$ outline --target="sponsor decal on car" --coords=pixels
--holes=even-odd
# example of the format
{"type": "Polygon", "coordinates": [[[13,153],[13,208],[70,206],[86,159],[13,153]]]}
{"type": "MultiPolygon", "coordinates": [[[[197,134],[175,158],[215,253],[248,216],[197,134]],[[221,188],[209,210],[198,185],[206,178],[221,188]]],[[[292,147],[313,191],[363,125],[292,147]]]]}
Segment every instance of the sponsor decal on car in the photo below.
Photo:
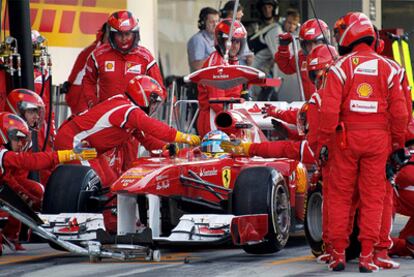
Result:
{"type": "Polygon", "coordinates": [[[150,172],[153,170],[142,168],[131,168],[133,169],[129,169],[125,174],[121,176],[121,179],[140,179],[142,178],[150,172]]]}
{"type": "Polygon", "coordinates": [[[213,169],[200,169],[200,177],[216,176],[218,174],[218,170],[215,168],[211,168],[213,169]]]}
{"type": "Polygon", "coordinates": [[[229,75],[227,74],[223,74],[223,70],[222,68],[218,68],[217,71],[217,75],[213,75],[213,79],[224,79],[229,78],[229,75]]]}
{"type": "Polygon", "coordinates": [[[231,167],[223,167],[222,172],[222,179],[223,185],[225,188],[229,188],[231,180],[231,167]]]}
{"type": "Polygon", "coordinates": [[[155,181],[160,181],[168,178],[170,176],[164,175],[160,175],[155,178],[157,180],[155,181]]]}
{"type": "Polygon", "coordinates": [[[167,189],[171,186],[170,185],[169,181],[164,181],[166,182],[163,182],[156,184],[156,190],[162,190],[167,189]]]}

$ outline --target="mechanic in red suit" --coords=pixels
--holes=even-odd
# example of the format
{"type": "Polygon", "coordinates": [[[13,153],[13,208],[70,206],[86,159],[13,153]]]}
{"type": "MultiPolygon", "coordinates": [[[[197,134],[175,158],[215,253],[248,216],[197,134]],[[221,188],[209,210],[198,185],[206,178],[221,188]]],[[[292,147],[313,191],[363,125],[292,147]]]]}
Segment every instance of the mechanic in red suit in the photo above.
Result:
{"type": "MultiPolygon", "coordinates": [[[[328,25],[324,21],[315,19],[308,19],[300,28],[299,37],[301,48],[298,54],[301,77],[305,96],[305,100],[309,100],[311,96],[316,90],[315,86],[309,78],[307,71],[306,58],[307,54],[317,45],[330,43],[330,38],[328,25]]],[[[275,55],[274,59],[281,71],[286,74],[292,74],[296,73],[295,56],[291,54],[289,48],[293,38],[290,33],[284,33],[279,35],[279,47],[275,55]]]]}
{"type": "Polygon", "coordinates": [[[96,171],[100,178],[103,186],[109,186],[116,177],[116,173],[108,174],[112,171],[107,160],[103,154],[126,143],[133,137],[139,140],[148,150],[161,149],[169,142],[186,143],[192,145],[198,145],[200,142],[200,138],[194,135],[182,133],[157,120],[150,117],[152,111],[164,98],[164,92],[160,84],[154,79],[147,76],[137,76],[128,82],[127,90],[121,94],[113,96],[102,102],[85,112],[76,116],[62,124],[55,139],[55,149],[64,149],[76,147],[80,145],[86,145],[96,148],[99,158],[89,162],[91,167],[96,171]]]}
{"type": "MultiPolygon", "coordinates": [[[[409,219],[405,226],[400,232],[398,237],[393,237],[392,240],[393,244],[389,251],[389,255],[408,256],[414,257],[414,164],[410,164],[414,162],[414,155],[409,159],[409,164],[401,168],[396,177],[395,182],[398,187],[394,191],[393,196],[394,212],[407,216],[409,219]]],[[[406,136],[406,146],[412,151],[414,148],[414,121],[411,119],[406,136]]]]}
{"type": "Polygon", "coordinates": [[[373,263],[374,246],[379,240],[383,204],[386,182],[384,169],[387,158],[392,150],[404,147],[405,132],[408,120],[406,104],[395,69],[372,49],[371,45],[375,39],[375,33],[372,23],[363,13],[351,12],[337,21],[334,29],[340,55],[345,55],[332,66],[327,76],[321,109],[318,137],[318,152],[322,163],[329,159],[336,165],[330,169],[330,187],[328,205],[337,209],[328,212],[329,236],[333,247],[329,269],[339,272],[345,268],[345,250],[348,245],[348,235],[349,217],[352,208],[354,192],[359,191],[359,226],[360,230],[359,239],[362,247],[359,263],[360,272],[369,272],[378,271],[378,266],[373,263]],[[341,143],[332,143],[328,153],[327,145],[342,122],[346,133],[346,140],[341,143]]]}
{"type": "MultiPolygon", "coordinates": [[[[197,123],[197,129],[200,135],[203,136],[211,130],[215,130],[214,118],[217,113],[223,110],[223,104],[210,104],[209,101],[212,98],[227,97],[241,98],[243,87],[240,85],[226,90],[204,85],[198,85],[198,98],[200,111],[197,123]]],[[[216,50],[208,57],[203,66],[203,68],[213,66],[224,65],[224,56],[226,52],[226,42],[230,33],[231,20],[227,19],[224,19],[219,22],[215,29],[215,46],[216,50]]],[[[228,54],[229,56],[228,64],[233,65],[238,65],[238,54],[241,53],[246,44],[246,31],[242,24],[238,21],[234,21],[231,47],[228,54]]]]}
{"type": "MultiPolygon", "coordinates": [[[[261,109],[266,117],[271,116],[282,120],[291,124],[296,124],[299,136],[307,139],[298,141],[277,141],[257,143],[243,142],[239,146],[225,142],[223,147],[229,152],[252,156],[273,157],[285,157],[295,159],[305,163],[315,163],[316,161],[313,154],[316,150],[317,145],[318,115],[321,100],[318,92],[315,92],[309,100],[300,109],[278,110],[275,106],[267,105],[261,109]]],[[[310,78],[317,88],[321,87],[324,76],[329,67],[338,56],[334,47],[325,45],[318,45],[312,50],[308,56],[308,66],[307,70],[310,78]]]]}
{"type": "MultiPolygon", "coordinates": [[[[5,183],[15,192],[30,206],[36,211],[40,210],[44,189],[40,183],[27,179],[28,172],[34,170],[50,169],[54,168],[57,164],[74,160],[95,158],[97,154],[95,150],[90,149],[81,151],[77,154],[70,150],[66,150],[54,152],[40,152],[34,153],[26,152],[30,145],[31,139],[30,131],[28,125],[23,119],[16,115],[8,112],[0,112],[0,141],[2,145],[0,148],[0,174],[2,183],[5,183]]],[[[13,218],[8,216],[6,212],[0,212],[0,218],[9,218],[4,230],[0,230],[0,256],[2,252],[2,243],[6,237],[16,250],[24,250],[18,242],[18,235],[20,228],[20,222],[13,218]]]]}
{"type": "MultiPolygon", "coordinates": [[[[45,106],[40,96],[31,90],[23,89],[15,89],[8,94],[6,104],[6,111],[13,113],[18,115],[26,121],[31,131],[37,132],[38,149],[49,152],[53,151],[53,145],[55,134],[54,125],[49,131],[49,135],[46,142],[47,123],[45,119],[45,106]]],[[[43,185],[45,185],[51,173],[51,170],[42,170],[40,173],[40,180],[43,185]]]]}
{"type": "Polygon", "coordinates": [[[78,56],[74,64],[70,74],[67,81],[63,84],[61,92],[65,94],[65,98],[66,102],[70,108],[72,114],[77,114],[87,109],[88,108],[84,97],[82,97],[82,80],[85,74],[85,68],[86,62],[89,56],[95,49],[108,41],[107,23],[105,22],[97,33],[95,41],[84,49],[82,51],[78,56]]]}
{"type": "Polygon", "coordinates": [[[287,110],[282,110],[270,104],[266,104],[262,109],[265,118],[270,116],[278,119],[290,124],[295,124],[298,128],[298,139],[300,140],[304,139],[304,134],[313,152],[316,152],[317,144],[318,119],[321,100],[321,88],[324,77],[329,67],[338,56],[338,54],[334,47],[323,44],[313,48],[307,57],[307,70],[309,77],[308,77],[318,90],[314,92],[308,101],[300,108],[291,108],[287,110]]]}
{"type": "MultiPolygon", "coordinates": [[[[392,253],[394,251],[389,250],[393,245],[393,241],[390,235],[392,230],[393,218],[395,210],[393,207],[399,203],[393,203],[393,196],[395,198],[391,183],[386,186],[386,188],[382,216],[382,222],[380,232],[379,243],[375,246],[374,263],[381,268],[386,269],[395,269],[399,268],[400,264],[394,261],[388,256],[388,252],[392,253]]],[[[409,116],[412,114],[412,106],[411,93],[406,74],[404,68],[403,68],[393,60],[384,57],[392,66],[396,70],[406,101],[406,105],[409,116]]],[[[378,30],[374,27],[376,34],[376,38],[372,46],[376,53],[381,54],[384,48],[384,41],[380,39],[378,30]]],[[[407,136],[410,132],[410,129],[407,130],[407,136]]],[[[407,168],[403,171],[406,172],[407,168]]]]}
{"type": "Polygon", "coordinates": [[[140,38],[138,22],[131,12],[127,11],[119,11],[112,14],[108,19],[109,37],[109,44],[105,43],[94,50],[89,57],[86,66],[86,71],[82,83],[82,91],[89,108],[113,96],[124,93],[129,81],[134,77],[138,75],[147,75],[152,77],[162,86],[164,90],[162,77],[156,61],[150,52],[144,47],[138,45],[140,38]]]}

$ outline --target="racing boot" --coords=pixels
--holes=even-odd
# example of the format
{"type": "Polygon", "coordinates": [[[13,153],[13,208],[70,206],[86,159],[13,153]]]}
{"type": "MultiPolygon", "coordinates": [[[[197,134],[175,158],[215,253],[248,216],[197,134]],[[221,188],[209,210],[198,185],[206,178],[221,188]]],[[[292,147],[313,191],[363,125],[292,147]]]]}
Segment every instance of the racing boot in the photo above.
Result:
{"type": "Polygon", "coordinates": [[[376,265],[381,268],[384,269],[397,269],[401,266],[400,265],[399,263],[394,261],[389,257],[387,249],[381,249],[383,250],[379,250],[375,251],[373,260],[375,264],[376,265]]]}
{"type": "Polygon", "coordinates": [[[330,260],[332,251],[332,248],[330,244],[328,244],[325,249],[323,253],[319,256],[317,257],[316,262],[319,264],[328,264],[330,260]]]}
{"type": "Polygon", "coordinates": [[[345,269],[346,260],[345,257],[345,251],[341,252],[337,252],[334,248],[331,253],[331,255],[328,266],[328,269],[334,271],[341,271],[345,269]]]}
{"type": "Polygon", "coordinates": [[[14,247],[14,251],[26,251],[26,247],[25,249],[19,241],[13,241],[12,243],[14,247]]]}
{"type": "Polygon", "coordinates": [[[359,260],[359,271],[362,273],[370,273],[379,271],[379,267],[374,263],[373,259],[374,255],[371,253],[366,256],[362,256],[362,254],[360,255],[359,260]]]}

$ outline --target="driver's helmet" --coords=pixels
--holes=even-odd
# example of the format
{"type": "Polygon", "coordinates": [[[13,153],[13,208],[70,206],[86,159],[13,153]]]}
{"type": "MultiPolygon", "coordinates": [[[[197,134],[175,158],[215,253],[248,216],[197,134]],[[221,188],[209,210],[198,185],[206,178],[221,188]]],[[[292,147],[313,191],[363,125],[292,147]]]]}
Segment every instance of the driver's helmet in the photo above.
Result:
{"type": "Polygon", "coordinates": [[[203,137],[200,148],[202,155],[203,158],[221,158],[229,156],[221,147],[220,145],[222,141],[230,141],[230,137],[225,133],[222,131],[218,130],[214,130],[209,132],[203,137]]]}

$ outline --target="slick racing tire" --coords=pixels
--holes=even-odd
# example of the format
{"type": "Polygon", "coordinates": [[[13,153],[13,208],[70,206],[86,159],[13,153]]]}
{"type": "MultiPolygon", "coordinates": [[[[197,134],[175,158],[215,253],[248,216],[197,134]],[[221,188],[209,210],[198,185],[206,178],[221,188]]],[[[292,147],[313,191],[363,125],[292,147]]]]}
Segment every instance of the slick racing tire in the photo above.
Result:
{"type": "Polygon", "coordinates": [[[237,215],[262,214],[268,214],[268,223],[269,229],[264,241],[257,244],[241,246],[245,252],[252,254],[265,254],[277,252],[284,248],[288,240],[291,220],[291,210],[289,196],[289,192],[282,175],[273,168],[267,167],[255,167],[244,169],[237,178],[233,192],[233,213],[237,215]]]}
{"type": "Polygon", "coordinates": [[[61,165],[54,170],[47,183],[44,196],[42,213],[47,214],[72,213],[79,212],[92,212],[88,204],[89,197],[101,189],[100,181],[94,170],[89,167],[80,165],[61,165]]]}
{"type": "Polygon", "coordinates": [[[322,192],[322,186],[319,182],[314,189],[308,192],[305,210],[305,219],[304,223],[305,235],[307,241],[311,249],[312,254],[316,257],[320,256],[324,251],[323,247],[322,232],[322,203],[323,199],[322,192]]]}

